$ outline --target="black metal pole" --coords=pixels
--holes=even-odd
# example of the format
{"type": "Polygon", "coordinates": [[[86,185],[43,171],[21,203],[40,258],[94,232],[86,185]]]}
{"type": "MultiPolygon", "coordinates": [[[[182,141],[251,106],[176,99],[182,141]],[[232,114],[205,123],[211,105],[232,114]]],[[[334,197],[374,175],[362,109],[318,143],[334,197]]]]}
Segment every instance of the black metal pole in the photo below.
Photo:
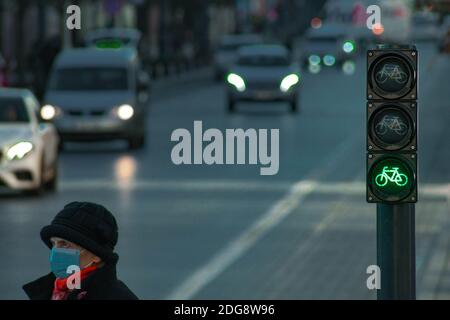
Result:
{"type": "Polygon", "coordinates": [[[416,276],[415,253],[415,204],[405,204],[394,205],[386,204],[377,204],[377,263],[380,268],[381,274],[381,288],[377,292],[377,296],[378,300],[416,300],[416,276]]]}

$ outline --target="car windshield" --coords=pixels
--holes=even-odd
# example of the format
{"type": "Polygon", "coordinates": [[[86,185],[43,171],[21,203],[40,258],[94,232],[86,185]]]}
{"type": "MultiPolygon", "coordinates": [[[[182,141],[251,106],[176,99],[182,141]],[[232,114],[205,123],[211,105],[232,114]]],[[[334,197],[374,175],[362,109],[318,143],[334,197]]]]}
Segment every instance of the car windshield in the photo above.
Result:
{"type": "Polygon", "coordinates": [[[100,68],[96,67],[94,68],[67,68],[56,70],[51,80],[49,88],[53,90],[67,91],[102,90],[128,90],[128,82],[127,73],[125,68],[106,68],[104,67],[100,68]]]}
{"type": "Polygon", "coordinates": [[[0,123],[17,122],[25,123],[29,121],[29,116],[24,103],[22,99],[18,98],[0,98],[0,123]]]}
{"type": "Polygon", "coordinates": [[[238,60],[237,64],[243,66],[286,66],[290,63],[288,58],[284,56],[278,55],[248,55],[244,56],[241,56],[238,60]]]}

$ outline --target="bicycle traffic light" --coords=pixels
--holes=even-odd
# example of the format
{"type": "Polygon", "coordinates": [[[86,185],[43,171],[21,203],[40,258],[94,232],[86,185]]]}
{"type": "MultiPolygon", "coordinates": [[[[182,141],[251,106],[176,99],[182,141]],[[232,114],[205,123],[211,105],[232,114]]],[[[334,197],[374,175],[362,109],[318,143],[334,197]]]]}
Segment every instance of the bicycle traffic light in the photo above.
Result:
{"type": "Polygon", "coordinates": [[[367,51],[367,175],[367,202],[396,203],[417,202],[417,89],[417,49],[413,46],[378,45],[376,49],[367,51]]]}

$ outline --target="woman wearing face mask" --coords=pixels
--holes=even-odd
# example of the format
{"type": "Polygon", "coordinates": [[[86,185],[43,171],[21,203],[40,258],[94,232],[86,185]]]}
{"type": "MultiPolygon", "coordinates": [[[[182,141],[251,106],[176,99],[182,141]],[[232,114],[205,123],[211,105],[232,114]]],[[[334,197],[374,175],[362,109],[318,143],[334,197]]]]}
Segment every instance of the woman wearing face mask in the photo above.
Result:
{"type": "Polygon", "coordinates": [[[115,218],[107,209],[100,205],[86,202],[72,202],[67,205],[56,215],[51,224],[41,229],[41,237],[44,242],[51,250],[49,257],[51,273],[23,286],[24,290],[31,300],[128,300],[137,298],[123,282],[117,279],[116,266],[119,256],[113,251],[118,239],[118,228],[115,218]]]}

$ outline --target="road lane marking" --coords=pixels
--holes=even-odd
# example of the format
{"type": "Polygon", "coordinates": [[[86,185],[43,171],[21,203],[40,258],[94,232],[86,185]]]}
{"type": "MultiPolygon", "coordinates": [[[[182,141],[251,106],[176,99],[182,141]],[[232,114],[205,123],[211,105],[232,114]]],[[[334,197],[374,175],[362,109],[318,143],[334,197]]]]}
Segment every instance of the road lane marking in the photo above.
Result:
{"type": "Polygon", "coordinates": [[[116,180],[92,179],[88,180],[80,180],[62,181],[59,188],[63,191],[70,191],[88,189],[125,189],[158,190],[181,191],[189,190],[202,191],[212,190],[229,191],[240,191],[244,190],[253,191],[277,191],[275,190],[285,191],[289,189],[292,183],[284,182],[277,182],[271,183],[255,181],[235,180],[161,180],[135,181],[123,183],[116,180]]]}
{"type": "Polygon", "coordinates": [[[167,299],[174,300],[190,299],[225,270],[245,253],[250,248],[283,220],[299,205],[306,195],[312,192],[316,186],[316,182],[306,181],[302,181],[292,186],[287,196],[284,197],[278,202],[265,214],[259,219],[248,229],[236,239],[229,244],[226,248],[214,257],[204,266],[192,274],[181,286],[177,288],[169,295],[167,299]]]}
{"type": "MultiPolygon", "coordinates": [[[[316,243],[320,242],[320,238],[325,231],[330,229],[333,223],[335,223],[338,218],[342,219],[346,219],[349,214],[349,211],[342,211],[342,206],[346,204],[349,200],[344,197],[334,202],[321,219],[311,227],[311,232],[297,247],[294,252],[274,274],[267,284],[266,290],[270,291],[270,295],[269,298],[272,299],[276,297],[280,297],[282,292],[287,290],[287,288],[295,282],[295,278],[298,276],[298,272],[292,271],[294,269],[298,270],[299,266],[295,261],[300,256],[305,259],[308,256],[308,249],[313,248],[316,243]]],[[[361,170],[361,172],[354,177],[353,182],[357,182],[360,178],[361,180],[365,174],[365,170],[361,170]]]]}
{"type": "Polygon", "coordinates": [[[300,204],[306,196],[314,191],[317,186],[319,179],[337,168],[353,148],[357,146],[357,139],[346,139],[332,151],[333,157],[324,157],[324,161],[320,164],[308,174],[306,179],[297,182],[292,185],[287,193],[247,229],[210,259],[207,263],[195,271],[183,282],[168,295],[166,299],[175,300],[191,299],[241,257],[256,243],[293,212],[300,204]]]}
{"type": "MultiPolygon", "coordinates": [[[[173,300],[180,300],[191,299],[241,257],[255,244],[269,232],[278,225],[297,208],[306,196],[320,189],[318,181],[306,180],[294,184],[287,195],[274,205],[263,217],[259,219],[248,229],[216,255],[205,265],[197,270],[185,281],[168,295],[166,299],[173,300]]],[[[319,233],[330,223],[336,218],[336,214],[331,215],[327,215],[321,223],[319,223],[315,229],[314,234],[319,233]]],[[[349,187],[353,191],[357,186],[361,191],[361,187],[365,187],[365,184],[354,182],[337,184],[336,191],[342,190],[343,186],[349,187]]],[[[327,183],[321,183],[324,190],[330,190],[327,183]]],[[[443,187],[447,193],[448,186],[443,187]]],[[[365,189],[363,188],[361,194],[365,194],[365,189]]]]}
{"type": "MultiPolygon", "coordinates": [[[[77,180],[61,181],[59,189],[64,192],[72,191],[96,189],[119,190],[123,189],[138,190],[179,191],[234,191],[238,192],[247,191],[257,191],[261,192],[288,191],[293,184],[289,182],[273,182],[269,183],[261,181],[229,180],[185,180],[181,181],[161,180],[137,181],[132,182],[122,185],[118,182],[114,180],[92,179],[94,180],[77,180]]],[[[317,180],[307,179],[315,183],[315,188],[313,192],[323,194],[364,195],[366,191],[366,183],[362,181],[344,182],[321,182],[317,180]]],[[[428,183],[420,186],[419,191],[419,196],[436,197],[446,199],[450,184],[436,184],[428,183]]]]}

